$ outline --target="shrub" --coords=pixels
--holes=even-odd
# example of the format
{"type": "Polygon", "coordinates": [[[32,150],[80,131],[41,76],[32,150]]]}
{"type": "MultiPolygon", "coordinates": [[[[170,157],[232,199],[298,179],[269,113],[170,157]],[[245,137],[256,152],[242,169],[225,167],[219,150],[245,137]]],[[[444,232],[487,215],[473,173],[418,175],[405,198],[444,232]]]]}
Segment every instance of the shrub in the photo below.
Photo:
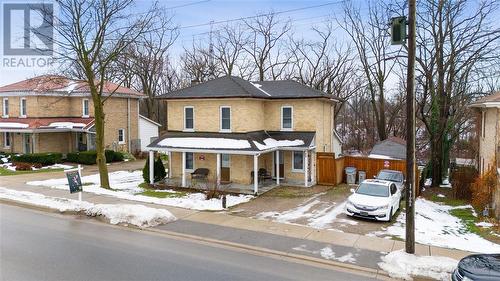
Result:
{"type": "MultiPolygon", "coordinates": [[[[66,157],[67,161],[70,162],[78,163],[82,164],[91,165],[96,164],[96,151],[82,151],[80,152],[68,153],[66,157]]],[[[112,150],[105,150],[105,155],[106,161],[107,163],[112,162],[124,161],[123,160],[124,158],[122,153],[120,152],[116,152],[112,150]]]]}
{"type": "Polygon", "coordinates": [[[492,192],[496,187],[497,182],[497,178],[496,169],[493,167],[484,174],[477,178],[471,186],[472,196],[472,205],[476,210],[481,211],[488,205],[490,204],[492,197],[492,192]]]}
{"type": "MultiPolygon", "coordinates": [[[[158,182],[164,179],[166,176],[165,168],[164,168],[162,160],[158,157],[154,162],[154,167],[153,165],[154,173],[154,182],[158,182]]],[[[150,169],[149,164],[149,156],[148,158],[143,169],[143,178],[146,183],[150,183],[149,173],[150,169]]]]}
{"type": "Polygon", "coordinates": [[[453,187],[454,195],[455,198],[458,199],[471,200],[472,196],[472,191],[471,186],[476,179],[478,175],[478,171],[473,167],[458,167],[451,172],[451,183],[453,187]]]}
{"type": "Polygon", "coordinates": [[[32,170],[32,165],[31,163],[21,162],[14,162],[13,164],[15,165],[16,169],[16,171],[28,171],[32,170]]]}
{"type": "Polygon", "coordinates": [[[44,165],[44,166],[51,165],[62,162],[62,153],[32,153],[30,154],[25,154],[13,155],[12,158],[12,162],[37,163],[44,165]]]}

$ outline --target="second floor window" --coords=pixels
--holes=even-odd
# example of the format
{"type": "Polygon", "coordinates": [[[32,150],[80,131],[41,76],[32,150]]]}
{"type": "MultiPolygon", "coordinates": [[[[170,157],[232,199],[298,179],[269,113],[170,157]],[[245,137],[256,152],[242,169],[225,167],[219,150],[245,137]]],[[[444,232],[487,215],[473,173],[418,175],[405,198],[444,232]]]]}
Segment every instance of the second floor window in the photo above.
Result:
{"type": "Polygon", "coordinates": [[[281,109],[281,130],[292,130],[293,128],[293,107],[289,106],[283,106],[281,109]]]}
{"type": "Polygon", "coordinates": [[[123,129],[118,129],[118,143],[120,144],[124,144],[125,142],[125,130],[123,129]]]}
{"type": "Polygon", "coordinates": [[[220,109],[220,130],[223,131],[231,131],[231,108],[227,106],[222,106],[220,109]]]}
{"type": "Polygon", "coordinates": [[[185,108],[184,106],[184,130],[194,130],[194,107],[190,106],[186,106],[185,108]]]}
{"type": "Polygon", "coordinates": [[[27,102],[25,98],[21,98],[20,101],[20,117],[26,117],[27,115],[27,102]]]}
{"type": "Polygon", "coordinates": [[[8,117],[9,115],[9,103],[8,98],[4,98],[3,100],[3,104],[2,108],[3,106],[2,116],[4,117],[8,117]]]}
{"type": "Polygon", "coordinates": [[[82,116],[85,117],[89,117],[89,100],[87,99],[83,99],[82,104],[82,116]]]}

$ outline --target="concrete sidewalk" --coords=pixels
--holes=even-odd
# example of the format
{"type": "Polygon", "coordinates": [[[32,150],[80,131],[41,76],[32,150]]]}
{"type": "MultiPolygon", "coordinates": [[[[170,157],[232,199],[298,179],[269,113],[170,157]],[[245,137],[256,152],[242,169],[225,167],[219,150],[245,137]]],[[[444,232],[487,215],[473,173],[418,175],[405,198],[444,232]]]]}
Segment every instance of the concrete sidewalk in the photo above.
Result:
{"type": "MultiPolygon", "coordinates": [[[[376,269],[381,256],[392,251],[404,249],[404,242],[335,231],[331,230],[322,230],[300,225],[286,224],[264,220],[235,216],[227,212],[208,212],[191,210],[168,206],[125,200],[112,197],[83,192],[83,200],[94,203],[117,204],[138,204],[168,210],[179,219],[175,222],[157,227],[154,231],[166,231],[191,235],[274,250],[282,252],[304,255],[323,259],[343,262],[369,268],[376,269]]],[[[76,200],[78,196],[67,191],[38,186],[31,186],[21,183],[18,176],[0,177],[0,186],[15,190],[35,192],[48,196],[72,199],[76,200]]],[[[453,258],[458,260],[471,253],[462,251],[425,245],[417,244],[415,252],[419,255],[444,256],[453,258]]],[[[54,172],[50,175],[54,179],[54,172]]]]}

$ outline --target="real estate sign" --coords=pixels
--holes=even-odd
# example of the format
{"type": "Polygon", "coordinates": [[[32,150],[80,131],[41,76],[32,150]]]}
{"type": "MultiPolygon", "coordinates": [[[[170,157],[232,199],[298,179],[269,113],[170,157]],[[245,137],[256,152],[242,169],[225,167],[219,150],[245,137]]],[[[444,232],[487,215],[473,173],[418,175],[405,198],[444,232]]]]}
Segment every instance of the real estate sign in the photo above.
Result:
{"type": "Polygon", "coordinates": [[[67,171],[66,174],[70,190],[70,193],[82,192],[82,184],[80,174],[78,170],[73,170],[71,171],[67,171]]]}

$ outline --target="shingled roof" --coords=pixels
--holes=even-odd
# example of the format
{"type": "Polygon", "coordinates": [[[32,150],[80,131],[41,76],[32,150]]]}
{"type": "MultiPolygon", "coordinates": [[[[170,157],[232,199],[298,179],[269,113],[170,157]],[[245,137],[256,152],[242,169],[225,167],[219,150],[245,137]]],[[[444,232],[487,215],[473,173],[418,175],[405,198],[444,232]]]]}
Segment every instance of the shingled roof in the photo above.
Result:
{"type": "MultiPolygon", "coordinates": [[[[63,76],[53,75],[43,75],[4,86],[0,88],[0,95],[3,93],[25,93],[27,92],[38,95],[51,94],[74,94],[78,93],[85,94],[90,92],[89,86],[86,81],[71,79],[63,76]]],[[[112,93],[117,96],[137,97],[139,98],[145,95],[136,91],[105,80],[103,90],[104,95],[112,93]]]]}
{"type": "Polygon", "coordinates": [[[221,98],[248,98],[271,99],[292,99],[315,98],[323,98],[338,101],[338,99],[333,96],[291,80],[269,81],[259,81],[251,82],[238,77],[230,76],[224,76],[172,92],[157,97],[161,99],[190,99],[221,98]]]}
{"type": "Polygon", "coordinates": [[[497,92],[490,95],[484,97],[474,102],[469,105],[471,107],[487,107],[488,105],[499,106],[500,106],[500,92],[497,92]]]}

